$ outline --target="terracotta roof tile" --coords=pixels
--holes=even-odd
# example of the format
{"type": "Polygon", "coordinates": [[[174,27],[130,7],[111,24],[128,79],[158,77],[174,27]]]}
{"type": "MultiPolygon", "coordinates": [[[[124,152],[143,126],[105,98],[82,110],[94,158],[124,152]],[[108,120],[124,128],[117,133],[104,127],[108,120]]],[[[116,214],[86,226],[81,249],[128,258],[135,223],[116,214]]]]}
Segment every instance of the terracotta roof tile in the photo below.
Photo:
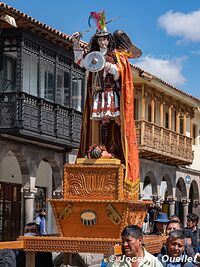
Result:
{"type": "MultiPolygon", "coordinates": [[[[47,25],[31,17],[26,14],[21,12],[14,8],[2,2],[0,2],[0,11],[3,11],[8,14],[13,16],[16,20],[23,19],[27,20],[30,23],[34,26],[40,28],[41,30],[45,30],[60,38],[63,40],[63,38],[71,43],[72,43],[72,41],[71,36],[58,30],[47,25]]],[[[83,47],[87,45],[87,43],[83,41],[81,41],[81,44],[83,47]]]]}

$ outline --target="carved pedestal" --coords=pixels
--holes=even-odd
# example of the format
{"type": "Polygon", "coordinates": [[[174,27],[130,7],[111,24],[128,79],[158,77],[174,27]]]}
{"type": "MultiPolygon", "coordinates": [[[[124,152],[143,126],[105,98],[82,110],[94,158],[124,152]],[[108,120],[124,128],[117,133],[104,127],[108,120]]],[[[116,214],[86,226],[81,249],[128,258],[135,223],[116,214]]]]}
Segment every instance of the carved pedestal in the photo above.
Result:
{"type": "Polygon", "coordinates": [[[145,215],[150,202],[134,201],[125,198],[123,182],[124,178],[124,167],[119,160],[113,159],[106,160],[104,159],[95,160],[87,159],[79,159],[77,164],[69,165],[68,163],[64,168],[64,186],[63,191],[64,199],[50,200],[53,210],[58,228],[61,236],[66,238],[77,239],[77,247],[76,251],[82,251],[79,240],[84,240],[87,244],[85,252],[94,251],[94,247],[97,248],[102,242],[102,238],[105,242],[106,246],[102,251],[103,252],[115,243],[119,242],[121,233],[124,227],[129,224],[135,224],[142,226],[145,215]],[[93,242],[89,242],[90,238],[93,242]]]}

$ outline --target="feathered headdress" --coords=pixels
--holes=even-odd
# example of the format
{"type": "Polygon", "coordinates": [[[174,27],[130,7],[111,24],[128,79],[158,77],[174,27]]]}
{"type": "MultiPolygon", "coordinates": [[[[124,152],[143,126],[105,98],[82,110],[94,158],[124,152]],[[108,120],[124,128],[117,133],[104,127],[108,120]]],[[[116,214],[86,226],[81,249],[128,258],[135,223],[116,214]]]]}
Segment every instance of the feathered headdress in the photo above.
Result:
{"type": "Polygon", "coordinates": [[[103,11],[101,12],[91,12],[90,16],[88,20],[88,24],[90,28],[92,28],[91,23],[92,20],[95,23],[98,30],[104,30],[106,27],[105,16],[105,12],[103,11]]]}

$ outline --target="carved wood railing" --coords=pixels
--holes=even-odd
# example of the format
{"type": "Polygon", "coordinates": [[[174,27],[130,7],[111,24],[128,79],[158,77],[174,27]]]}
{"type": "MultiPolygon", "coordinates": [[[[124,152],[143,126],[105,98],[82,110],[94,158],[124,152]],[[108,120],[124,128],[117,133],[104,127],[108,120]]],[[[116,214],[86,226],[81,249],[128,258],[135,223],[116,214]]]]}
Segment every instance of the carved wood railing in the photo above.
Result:
{"type": "Polygon", "coordinates": [[[187,165],[191,164],[193,159],[192,146],[192,138],[186,136],[160,126],[150,122],[143,120],[139,120],[141,121],[136,121],[136,129],[140,155],[145,158],[149,158],[159,160],[166,163],[177,165],[187,165]]]}
{"type": "Polygon", "coordinates": [[[0,97],[0,131],[7,133],[12,132],[13,135],[17,134],[18,135],[20,134],[26,137],[31,138],[37,139],[37,141],[49,142],[58,144],[64,146],[68,145],[68,147],[75,148],[79,147],[80,135],[81,124],[82,118],[82,113],[76,110],[56,104],[46,100],[21,92],[14,92],[12,93],[3,93],[0,97]]]}

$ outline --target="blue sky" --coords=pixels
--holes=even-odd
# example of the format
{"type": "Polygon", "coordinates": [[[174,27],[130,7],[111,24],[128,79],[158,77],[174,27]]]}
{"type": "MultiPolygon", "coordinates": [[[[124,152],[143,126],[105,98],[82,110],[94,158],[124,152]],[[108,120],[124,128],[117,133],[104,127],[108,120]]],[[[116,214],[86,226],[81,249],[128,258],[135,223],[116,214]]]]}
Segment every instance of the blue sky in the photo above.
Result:
{"type": "MultiPolygon", "coordinates": [[[[88,18],[91,11],[98,11],[105,10],[107,20],[120,16],[121,18],[109,24],[108,28],[111,32],[117,29],[121,29],[127,32],[135,44],[141,49],[143,53],[141,58],[133,61],[134,64],[155,75],[182,90],[196,97],[200,98],[200,0],[169,0],[165,1],[155,0],[150,1],[146,0],[139,1],[131,0],[118,1],[110,0],[59,0],[55,1],[51,0],[8,0],[3,2],[8,4],[42,22],[50,26],[71,35],[74,31],[83,31],[88,29],[88,18]]],[[[92,33],[88,33],[83,36],[83,40],[88,41],[92,33]]]]}

